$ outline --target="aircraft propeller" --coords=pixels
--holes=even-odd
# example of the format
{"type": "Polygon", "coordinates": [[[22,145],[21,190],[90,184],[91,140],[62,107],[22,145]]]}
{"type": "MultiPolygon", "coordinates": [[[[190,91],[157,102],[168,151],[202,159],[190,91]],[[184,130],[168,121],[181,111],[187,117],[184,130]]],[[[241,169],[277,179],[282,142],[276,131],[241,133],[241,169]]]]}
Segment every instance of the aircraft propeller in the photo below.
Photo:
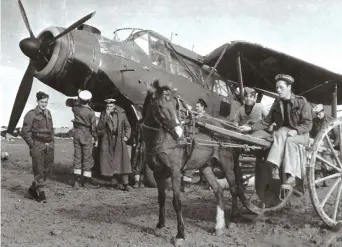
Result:
{"type": "Polygon", "coordinates": [[[14,130],[20,118],[25,106],[31,90],[33,82],[34,74],[36,70],[36,66],[38,61],[42,59],[46,59],[45,55],[48,47],[53,44],[56,40],[78,27],[85,22],[94,16],[96,12],[93,12],[80,19],[71,25],[59,34],[51,39],[43,41],[35,37],[33,33],[30,25],[24,8],[20,0],[18,2],[19,8],[26,27],[29,32],[30,36],[29,38],[26,38],[20,41],[19,46],[21,50],[26,56],[30,58],[30,61],[27,69],[19,87],[11,114],[7,130],[7,133],[13,133],[14,130]]]}

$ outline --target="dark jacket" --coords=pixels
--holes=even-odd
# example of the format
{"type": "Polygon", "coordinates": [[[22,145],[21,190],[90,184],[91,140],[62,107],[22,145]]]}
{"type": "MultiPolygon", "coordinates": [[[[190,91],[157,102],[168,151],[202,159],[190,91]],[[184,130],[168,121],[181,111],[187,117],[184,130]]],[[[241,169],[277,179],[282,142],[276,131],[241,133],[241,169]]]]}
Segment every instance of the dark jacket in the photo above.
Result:
{"type": "Polygon", "coordinates": [[[95,113],[91,108],[90,106],[86,106],[81,104],[78,100],[74,100],[68,104],[71,106],[74,114],[74,120],[72,121],[74,124],[74,128],[80,128],[84,130],[88,133],[90,133],[86,135],[92,134],[91,135],[97,142],[97,135],[96,120],[95,113]]]}
{"type": "Polygon", "coordinates": [[[45,111],[46,112],[45,116],[38,106],[36,108],[31,110],[25,115],[23,125],[21,132],[21,135],[29,147],[32,148],[33,146],[33,140],[37,140],[43,142],[49,143],[54,141],[54,134],[52,117],[50,112],[47,108],[45,111]]]}
{"type": "Polygon", "coordinates": [[[117,114],[116,123],[117,130],[115,133],[111,127],[110,118],[107,114],[106,111],[102,112],[97,126],[98,133],[99,139],[99,152],[101,172],[102,176],[111,176],[115,174],[128,174],[132,173],[132,167],[130,161],[126,144],[124,140],[125,135],[129,140],[131,133],[131,128],[123,109],[116,107],[115,114],[117,114]]]}
{"type": "Polygon", "coordinates": [[[312,111],[311,107],[304,97],[291,94],[290,102],[287,108],[287,113],[284,113],[283,103],[281,99],[276,99],[273,104],[266,118],[263,120],[251,125],[253,131],[261,130],[269,128],[272,123],[276,123],[276,128],[278,129],[283,126],[284,114],[288,114],[290,127],[297,130],[298,136],[309,132],[312,128],[312,111]]]}

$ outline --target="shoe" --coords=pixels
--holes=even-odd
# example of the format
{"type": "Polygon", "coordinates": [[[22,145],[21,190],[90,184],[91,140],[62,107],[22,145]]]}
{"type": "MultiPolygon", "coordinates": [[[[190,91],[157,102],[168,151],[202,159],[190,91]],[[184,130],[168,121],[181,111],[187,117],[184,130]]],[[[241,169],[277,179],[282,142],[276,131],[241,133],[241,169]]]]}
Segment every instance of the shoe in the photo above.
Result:
{"type": "Polygon", "coordinates": [[[38,191],[39,195],[37,199],[36,198],[37,202],[39,202],[43,201],[45,204],[47,201],[47,197],[46,199],[45,192],[44,191],[40,191],[39,193],[38,191]]]}
{"type": "Polygon", "coordinates": [[[81,187],[80,180],[79,182],[80,178],[78,175],[74,175],[74,178],[72,186],[73,187],[76,189],[79,189],[77,188],[81,187]]]}
{"type": "Polygon", "coordinates": [[[123,184],[123,190],[122,188],[123,191],[128,192],[130,191],[129,185],[125,184],[124,186],[123,184]]]}
{"type": "Polygon", "coordinates": [[[34,199],[37,200],[39,196],[37,190],[33,189],[35,188],[30,187],[28,190],[29,195],[34,199]]]}
{"type": "Polygon", "coordinates": [[[280,180],[279,172],[278,167],[274,166],[272,169],[272,179],[276,180],[280,180]]]}

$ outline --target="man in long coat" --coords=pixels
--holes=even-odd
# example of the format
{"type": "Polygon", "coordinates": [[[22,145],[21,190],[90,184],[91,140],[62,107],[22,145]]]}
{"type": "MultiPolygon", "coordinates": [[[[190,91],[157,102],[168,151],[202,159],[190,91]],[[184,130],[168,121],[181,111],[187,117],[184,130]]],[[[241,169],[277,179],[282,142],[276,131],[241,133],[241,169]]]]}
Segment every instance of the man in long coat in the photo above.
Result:
{"type": "Polygon", "coordinates": [[[112,177],[112,185],[125,191],[129,191],[128,182],[128,176],[132,173],[132,169],[126,143],[131,134],[131,128],[123,109],[118,107],[114,103],[116,99],[106,99],[106,110],[102,112],[97,126],[99,141],[99,155],[101,176],[112,177]]]}

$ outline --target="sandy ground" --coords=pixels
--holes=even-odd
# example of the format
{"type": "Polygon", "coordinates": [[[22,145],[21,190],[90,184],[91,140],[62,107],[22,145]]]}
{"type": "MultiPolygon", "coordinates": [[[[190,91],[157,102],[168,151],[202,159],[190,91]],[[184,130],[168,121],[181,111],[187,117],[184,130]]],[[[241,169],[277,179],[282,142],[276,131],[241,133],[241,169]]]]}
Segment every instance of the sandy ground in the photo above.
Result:
{"type": "MultiPolygon", "coordinates": [[[[172,193],[168,190],[167,207],[167,226],[161,237],[154,236],[154,228],[157,222],[158,203],[156,189],[152,188],[135,189],[127,193],[102,187],[95,189],[85,189],[75,190],[70,186],[73,149],[71,140],[57,140],[55,154],[55,164],[50,184],[47,189],[48,202],[44,204],[35,202],[27,197],[27,190],[32,180],[31,161],[27,147],[21,139],[14,142],[2,141],[2,151],[10,152],[10,161],[2,162],[1,177],[1,246],[138,246],[172,246],[171,241],[176,233],[176,216],[171,204],[172,193]]],[[[331,246],[342,246],[342,234],[333,232],[325,227],[314,211],[307,193],[303,198],[293,198],[288,206],[266,218],[256,220],[252,217],[240,217],[236,223],[227,224],[225,234],[221,237],[212,236],[215,220],[215,198],[211,191],[205,190],[198,190],[182,196],[186,229],[186,246],[326,246],[331,242],[331,246]]],[[[226,216],[230,208],[230,193],[225,192],[226,216]]]]}

